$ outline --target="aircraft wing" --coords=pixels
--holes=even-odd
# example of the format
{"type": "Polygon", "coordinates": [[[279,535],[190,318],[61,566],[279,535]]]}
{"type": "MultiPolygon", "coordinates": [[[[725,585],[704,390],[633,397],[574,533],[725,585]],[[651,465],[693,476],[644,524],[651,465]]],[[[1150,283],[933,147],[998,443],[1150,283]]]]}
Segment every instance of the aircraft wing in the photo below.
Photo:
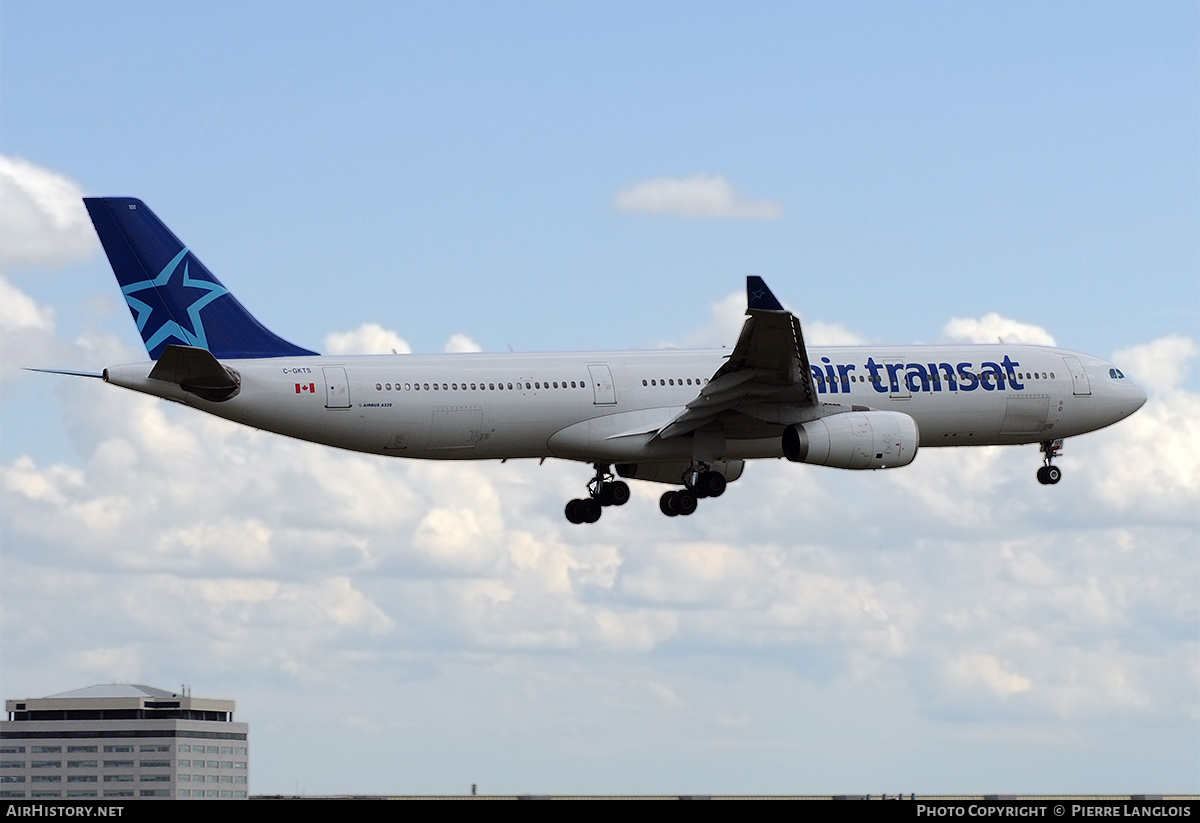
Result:
{"type": "Polygon", "coordinates": [[[778,426],[794,422],[798,410],[815,406],[819,403],[798,318],[784,309],[760,277],[747,277],[748,316],[733,351],[697,396],[656,437],[666,439],[686,434],[715,423],[721,425],[728,435],[735,431],[739,437],[772,436],[778,433],[778,426]]]}

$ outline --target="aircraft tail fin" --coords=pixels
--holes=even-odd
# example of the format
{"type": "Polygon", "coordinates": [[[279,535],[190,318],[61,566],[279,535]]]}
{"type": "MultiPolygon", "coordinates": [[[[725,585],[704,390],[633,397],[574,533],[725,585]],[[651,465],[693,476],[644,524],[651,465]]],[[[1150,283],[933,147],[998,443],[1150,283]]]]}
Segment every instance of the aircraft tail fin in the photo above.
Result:
{"type": "Polygon", "coordinates": [[[140,200],[129,198],[83,198],[86,207],[151,358],[158,361],[167,345],[173,344],[205,349],[217,358],[234,359],[316,355],[277,336],[256,320],[197,258],[140,200]]]}

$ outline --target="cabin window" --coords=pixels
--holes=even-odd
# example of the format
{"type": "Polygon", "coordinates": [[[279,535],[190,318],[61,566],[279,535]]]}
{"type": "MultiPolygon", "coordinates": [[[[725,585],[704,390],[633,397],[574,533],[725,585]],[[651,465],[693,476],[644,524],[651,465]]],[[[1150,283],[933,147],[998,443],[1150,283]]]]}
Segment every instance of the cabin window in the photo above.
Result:
{"type": "Polygon", "coordinates": [[[379,383],[377,383],[376,386],[377,391],[382,390],[382,385],[379,383]]]}

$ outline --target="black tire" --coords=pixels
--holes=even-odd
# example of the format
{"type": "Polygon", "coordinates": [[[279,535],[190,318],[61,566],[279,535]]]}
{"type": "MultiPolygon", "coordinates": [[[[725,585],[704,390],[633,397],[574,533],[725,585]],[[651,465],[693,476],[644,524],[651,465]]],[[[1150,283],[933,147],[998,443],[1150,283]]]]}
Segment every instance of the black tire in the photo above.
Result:
{"type": "Polygon", "coordinates": [[[676,499],[675,504],[679,514],[685,516],[690,515],[696,511],[697,505],[697,500],[695,495],[691,491],[684,490],[676,493],[676,499]]]}
{"type": "Polygon", "coordinates": [[[716,498],[722,495],[726,488],[727,482],[725,476],[718,472],[712,471],[702,473],[697,491],[702,493],[706,497],[716,498]]]}
{"type": "Polygon", "coordinates": [[[577,509],[578,514],[584,523],[596,523],[600,518],[602,511],[600,503],[596,499],[587,498],[579,501],[579,505],[577,509]]]}
{"type": "Polygon", "coordinates": [[[676,501],[677,493],[673,491],[667,491],[660,498],[660,511],[665,515],[672,517],[677,516],[680,512],[676,501]]]}
{"type": "Polygon", "coordinates": [[[566,503],[565,512],[566,519],[573,524],[579,524],[583,522],[579,517],[578,510],[578,505],[581,501],[574,499],[566,503]]]}
{"type": "Polygon", "coordinates": [[[628,502],[631,496],[630,486],[622,481],[617,481],[606,485],[608,490],[608,494],[612,505],[621,506],[628,502]]]}
{"type": "Polygon", "coordinates": [[[1057,466],[1048,466],[1046,469],[1046,473],[1047,483],[1051,485],[1056,484],[1061,480],[1062,472],[1057,466]]]}

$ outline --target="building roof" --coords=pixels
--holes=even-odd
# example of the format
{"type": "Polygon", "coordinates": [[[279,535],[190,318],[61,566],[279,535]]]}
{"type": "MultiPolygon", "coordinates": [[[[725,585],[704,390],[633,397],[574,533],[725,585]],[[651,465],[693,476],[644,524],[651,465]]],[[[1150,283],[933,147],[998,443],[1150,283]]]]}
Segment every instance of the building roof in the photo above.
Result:
{"type": "Polygon", "coordinates": [[[138,684],[102,684],[47,696],[42,699],[80,698],[106,698],[147,697],[159,699],[180,697],[182,693],[174,692],[169,692],[152,687],[138,684]]]}
{"type": "Polygon", "coordinates": [[[22,700],[6,699],[5,704],[6,711],[12,713],[103,711],[152,711],[219,712],[232,716],[235,706],[234,701],[228,700],[192,697],[191,692],[172,692],[138,684],[104,684],[60,693],[41,698],[30,698],[22,700]]]}

